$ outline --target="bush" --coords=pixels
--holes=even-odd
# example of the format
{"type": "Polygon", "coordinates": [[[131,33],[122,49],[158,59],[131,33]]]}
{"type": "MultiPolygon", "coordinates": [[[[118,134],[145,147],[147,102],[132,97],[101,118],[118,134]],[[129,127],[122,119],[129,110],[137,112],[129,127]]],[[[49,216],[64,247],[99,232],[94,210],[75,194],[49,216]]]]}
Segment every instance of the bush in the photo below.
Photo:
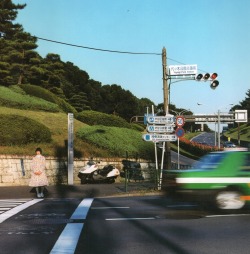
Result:
{"type": "Polygon", "coordinates": [[[76,132],[77,137],[89,143],[108,150],[112,156],[116,156],[125,157],[126,153],[135,157],[138,155],[140,158],[144,158],[149,160],[154,158],[154,148],[153,143],[143,141],[141,133],[137,131],[128,129],[126,128],[110,127],[98,125],[96,126],[87,126],[80,129],[76,132]]]}
{"type": "Polygon", "coordinates": [[[36,97],[33,97],[28,95],[24,95],[19,92],[16,92],[12,89],[6,87],[0,86],[0,106],[8,107],[13,108],[35,110],[40,110],[52,112],[58,112],[60,111],[58,105],[55,104],[36,97]]]}
{"type": "Polygon", "coordinates": [[[50,142],[51,140],[51,133],[49,129],[44,125],[36,121],[29,118],[17,115],[5,115],[3,113],[0,117],[1,126],[0,124],[0,135],[1,145],[21,145],[30,143],[35,142],[35,143],[50,142]]]}
{"type": "Polygon", "coordinates": [[[35,85],[25,84],[24,86],[24,84],[20,86],[27,94],[40,98],[53,103],[57,104],[63,112],[76,114],[77,113],[76,109],[63,99],[56,96],[56,95],[49,91],[41,87],[35,85]]]}
{"type": "Polygon", "coordinates": [[[104,113],[99,112],[90,110],[86,110],[81,112],[80,112],[77,117],[78,120],[85,123],[89,125],[99,125],[110,126],[126,128],[132,128],[131,124],[130,124],[124,119],[120,117],[115,115],[111,115],[104,113]]]}
{"type": "Polygon", "coordinates": [[[212,146],[199,144],[195,142],[191,142],[191,141],[185,138],[180,138],[180,147],[185,150],[192,154],[197,156],[199,157],[203,156],[208,153],[220,150],[216,147],[214,147],[212,146]]]}

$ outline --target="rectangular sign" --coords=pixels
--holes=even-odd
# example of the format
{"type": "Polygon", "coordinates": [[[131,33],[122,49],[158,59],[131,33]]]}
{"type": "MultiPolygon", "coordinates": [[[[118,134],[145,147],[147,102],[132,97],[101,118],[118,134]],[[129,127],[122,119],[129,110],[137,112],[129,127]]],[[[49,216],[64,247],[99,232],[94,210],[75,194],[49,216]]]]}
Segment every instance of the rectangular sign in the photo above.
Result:
{"type": "Polygon", "coordinates": [[[147,122],[150,124],[171,124],[175,122],[175,118],[174,115],[169,114],[165,116],[151,116],[147,117],[147,122]]]}
{"type": "Polygon", "coordinates": [[[248,121],[247,110],[235,110],[235,122],[246,122],[248,121]]]}
{"type": "Polygon", "coordinates": [[[144,133],[143,138],[145,141],[158,142],[162,142],[167,141],[172,142],[177,141],[177,136],[174,134],[145,134],[144,133]]]}
{"type": "Polygon", "coordinates": [[[190,65],[170,65],[169,68],[169,75],[174,75],[172,76],[179,75],[196,75],[197,73],[197,64],[194,64],[190,65]]]}
{"type": "Polygon", "coordinates": [[[221,123],[232,123],[234,122],[234,118],[233,114],[226,114],[222,113],[224,114],[220,114],[220,116],[216,115],[195,115],[195,119],[194,119],[196,124],[204,123],[209,122],[217,123],[219,119],[221,123]]]}
{"type": "Polygon", "coordinates": [[[147,131],[153,133],[172,133],[174,130],[174,125],[148,125],[147,127],[147,131]]]}

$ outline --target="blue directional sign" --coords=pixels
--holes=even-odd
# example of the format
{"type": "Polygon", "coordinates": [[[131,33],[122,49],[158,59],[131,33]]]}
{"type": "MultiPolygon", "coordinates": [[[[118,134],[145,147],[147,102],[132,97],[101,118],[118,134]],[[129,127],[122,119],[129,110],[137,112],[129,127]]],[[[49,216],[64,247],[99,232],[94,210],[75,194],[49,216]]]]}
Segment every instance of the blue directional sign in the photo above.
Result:
{"type": "Polygon", "coordinates": [[[173,142],[177,140],[177,136],[174,134],[145,134],[141,137],[146,141],[157,142],[162,142],[166,141],[173,142]]]}
{"type": "Polygon", "coordinates": [[[150,124],[171,124],[175,122],[175,118],[174,115],[169,114],[165,116],[148,116],[147,118],[147,122],[150,124]]]}
{"type": "Polygon", "coordinates": [[[148,125],[147,127],[147,131],[153,133],[172,133],[174,130],[174,125],[148,125]]]}

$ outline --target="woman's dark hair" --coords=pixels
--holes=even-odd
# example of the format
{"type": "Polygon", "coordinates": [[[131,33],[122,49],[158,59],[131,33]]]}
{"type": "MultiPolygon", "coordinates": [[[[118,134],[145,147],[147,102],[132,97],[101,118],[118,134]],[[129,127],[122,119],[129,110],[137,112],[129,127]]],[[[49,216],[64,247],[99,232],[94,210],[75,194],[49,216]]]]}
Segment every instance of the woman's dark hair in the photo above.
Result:
{"type": "Polygon", "coordinates": [[[35,152],[40,151],[41,155],[42,153],[42,149],[40,148],[36,148],[35,152]]]}

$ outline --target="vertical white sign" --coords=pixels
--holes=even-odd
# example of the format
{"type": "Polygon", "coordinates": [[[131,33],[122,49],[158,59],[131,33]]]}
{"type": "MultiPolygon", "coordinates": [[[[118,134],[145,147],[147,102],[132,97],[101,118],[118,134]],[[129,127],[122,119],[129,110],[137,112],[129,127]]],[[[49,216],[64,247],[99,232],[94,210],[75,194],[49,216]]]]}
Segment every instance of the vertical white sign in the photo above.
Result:
{"type": "Polygon", "coordinates": [[[73,113],[68,113],[68,183],[69,185],[73,185],[73,165],[74,161],[73,144],[73,123],[74,117],[73,113]]]}

